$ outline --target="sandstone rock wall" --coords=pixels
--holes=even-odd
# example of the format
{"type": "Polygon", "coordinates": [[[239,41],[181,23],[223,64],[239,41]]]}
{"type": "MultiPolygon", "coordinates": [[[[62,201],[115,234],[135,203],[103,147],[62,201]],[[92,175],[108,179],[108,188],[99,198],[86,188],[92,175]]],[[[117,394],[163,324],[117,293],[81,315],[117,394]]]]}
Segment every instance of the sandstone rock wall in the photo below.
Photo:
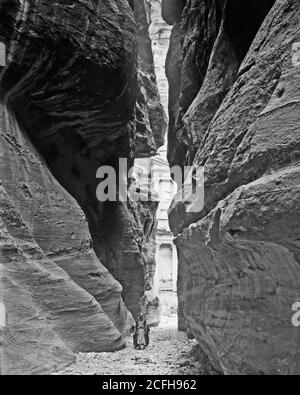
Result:
{"type": "Polygon", "coordinates": [[[68,363],[74,359],[71,351],[117,350],[124,346],[120,333],[124,328],[128,314],[121,297],[122,288],[99,261],[92,250],[87,224],[83,214],[74,201],[56,182],[29,142],[25,139],[13,115],[5,106],[1,105],[1,163],[0,167],[1,177],[1,289],[7,317],[3,362],[3,373],[14,374],[43,373],[68,363]]]}
{"type": "Polygon", "coordinates": [[[1,154],[0,159],[1,205],[0,246],[1,282],[7,314],[7,323],[4,344],[3,370],[8,373],[44,373],[66,365],[74,359],[72,352],[117,350],[125,346],[121,335],[128,330],[140,308],[140,301],[149,285],[149,273],[156,269],[152,233],[155,228],[156,203],[142,204],[118,202],[99,202],[96,197],[97,180],[96,173],[99,166],[108,165],[118,169],[119,158],[128,158],[128,167],[132,166],[136,157],[154,154],[163,140],[165,124],[164,115],[158,96],[152,58],[147,59],[148,67],[146,74],[142,61],[145,55],[138,44],[144,15],[137,5],[124,0],[65,2],[3,0],[0,5],[0,40],[7,48],[7,66],[1,70],[1,154]],[[148,119],[147,125],[140,121],[141,114],[148,119]],[[152,97],[156,107],[149,105],[148,97],[152,97]]]}
{"type": "Polygon", "coordinates": [[[158,89],[157,80],[157,74],[155,70],[154,60],[152,47],[153,37],[150,38],[149,29],[153,21],[152,7],[150,0],[135,0],[134,5],[134,12],[137,23],[138,54],[139,60],[138,82],[140,89],[139,88],[137,107],[137,127],[136,129],[137,133],[136,137],[137,141],[136,154],[139,158],[146,158],[150,155],[155,155],[158,148],[164,144],[164,139],[167,126],[167,121],[165,112],[163,108],[158,89]]]}
{"type": "Polygon", "coordinates": [[[168,58],[168,73],[170,85],[170,100],[169,159],[172,164],[184,165],[191,164],[205,167],[205,197],[202,209],[194,213],[188,212],[187,205],[178,195],[170,211],[170,222],[179,252],[179,280],[180,324],[182,328],[189,328],[215,367],[226,374],[300,374],[300,330],[292,326],[292,305],[300,299],[299,228],[300,224],[299,195],[300,168],[299,163],[299,118],[300,68],[292,63],[292,45],[300,40],[300,3],[296,0],[258,1],[241,2],[232,0],[224,2],[189,0],[178,18],[179,1],[177,8],[165,1],[165,11],[170,7],[171,23],[175,23],[168,58]]]}
{"type": "Polygon", "coordinates": [[[148,0],[151,6],[151,24],[149,30],[150,36],[152,43],[152,48],[155,64],[155,70],[157,78],[157,83],[159,88],[162,104],[167,113],[168,103],[168,84],[166,80],[166,68],[165,70],[166,56],[168,51],[172,27],[166,24],[162,17],[162,0],[148,0]]]}

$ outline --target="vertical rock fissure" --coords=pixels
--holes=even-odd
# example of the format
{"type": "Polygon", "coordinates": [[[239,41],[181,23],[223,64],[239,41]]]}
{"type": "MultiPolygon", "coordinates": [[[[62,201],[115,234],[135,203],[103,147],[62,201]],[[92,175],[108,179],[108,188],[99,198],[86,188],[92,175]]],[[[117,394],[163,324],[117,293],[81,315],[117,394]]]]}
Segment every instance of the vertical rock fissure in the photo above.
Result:
{"type": "MultiPolygon", "coordinates": [[[[155,293],[159,294],[162,316],[166,316],[176,318],[178,308],[177,285],[178,261],[176,248],[173,242],[174,236],[170,229],[168,215],[168,211],[177,188],[174,181],[172,180],[170,167],[167,159],[168,143],[167,133],[163,147],[159,149],[157,157],[153,160],[153,170],[155,175],[159,180],[159,189],[160,201],[157,214],[156,251],[156,259],[157,267],[154,282],[155,293]]],[[[169,87],[166,72],[166,64],[172,29],[163,19],[163,4],[162,0],[150,0],[152,20],[150,28],[150,37],[152,41],[152,47],[157,83],[162,103],[166,114],[168,114],[169,92],[169,87]]]]}

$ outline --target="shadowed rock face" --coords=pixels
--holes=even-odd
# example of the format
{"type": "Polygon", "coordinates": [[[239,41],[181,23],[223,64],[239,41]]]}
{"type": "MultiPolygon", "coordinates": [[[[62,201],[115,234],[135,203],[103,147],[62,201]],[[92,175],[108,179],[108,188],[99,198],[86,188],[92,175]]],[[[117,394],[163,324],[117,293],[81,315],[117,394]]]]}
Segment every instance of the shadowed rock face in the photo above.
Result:
{"type": "Polygon", "coordinates": [[[140,36],[135,22],[144,19],[141,10],[135,8],[135,18],[127,0],[70,2],[61,0],[54,4],[41,0],[34,2],[9,0],[0,3],[0,39],[7,47],[7,66],[1,73],[1,155],[0,159],[1,195],[1,285],[7,310],[7,331],[3,369],[9,373],[43,373],[73,361],[72,351],[102,351],[115,350],[125,347],[121,335],[126,332],[140,309],[139,304],[149,283],[148,278],[155,268],[153,237],[152,233],[155,228],[156,203],[100,203],[96,197],[97,180],[96,173],[99,166],[108,165],[118,168],[119,158],[127,158],[131,167],[135,157],[153,155],[163,140],[165,126],[164,113],[159,102],[152,60],[147,60],[149,68],[145,74],[141,65],[144,55],[137,43],[140,36]],[[147,105],[144,98],[151,97],[156,108],[147,105]],[[140,122],[140,116],[149,120],[146,126],[140,122]]]}
{"type": "Polygon", "coordinates": [[[300,300],[299,212],[300,178],[299,155],[299,113],[300,78],[299,68],[292,64],[292,45],[300,40],[300,6],[297,0],[285,0],[258,2],[243,2],[243,12],[239,2],[229,0],[222,8],[219,1],[188,1],[179,21],[175,24],[168,59],[168,73],[170,86],[170,102],[169,159],[172,164],[205,166],[205,198],[202,211],[187,214],[186,205],[177,196],[170,211],[170,220],[179,252],[179,292],[181,329],[189,328],[216,368],[227,374],[300,374],[300,331],[291,324],[293,304],[300,300]],[[174,84],[180,75],[181,87],[174,84]],[[181,60],[175,55],[182,51],[181,60]]]}
{"type": "Polygon", "coordinates": [[[118,350],[124,346],[121,336],[130,317],[121,297],[122,288],[99,261],[92,249],[87,224],[83,214],[74,201],[56,182],[24,136],[11,112],[1,104],[1,134],[0,138],[1,156],[0,164],[1,172],[0,208],[1,294],[7,310],[7,325],[5,334],[4,355],[2,363],[3,373],[14,374],[44,373],[69,363],[74,359],[71,351],[118,350]]]}
{"type": "MultiPolygon", "coordinates": [[[[190,2],[184,11],[178,29],[176,25],[169,56],[173,56],[167,64],[167,68],[173,68],[179,62],[182,56],[180,71],[176,81],[181,81],[180,94],[170,94],[170,109],[171,115],[169,132],[169,159],[172,164],[182,166],[192,163],[200,141],[215,113],[237,77],[239,67],[247,52],[262,22],[273,4],[275,0],[255,1],[244,5],[236,0],[232,0],[228,2],[217,0],[202,1],[196,0],[190,2]],[[180,47],[181,56],[174,59],[172,52],[174,46],[180,47]],[[243,19],[243,14],[247,14],[247,18],[243,19]],[[219,80],[220,74],[223,78],[219,80]]],[[[175,79],[173,70],[167,70],[169,80],[175,79]]]]}
{"type": "Polygon", "coordinates": [[[171,25],[181,20],[181,15],[184,7],[185,7],[187,0],[163,0],[162,5],[162,15],[166,22],[171,25]]]}

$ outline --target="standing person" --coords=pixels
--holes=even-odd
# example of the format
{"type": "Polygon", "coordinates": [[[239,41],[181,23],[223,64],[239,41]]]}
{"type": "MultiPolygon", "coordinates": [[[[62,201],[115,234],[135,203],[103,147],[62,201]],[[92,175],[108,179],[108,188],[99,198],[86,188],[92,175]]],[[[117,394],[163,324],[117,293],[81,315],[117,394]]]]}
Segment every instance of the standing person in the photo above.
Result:
{"type": "Polygon", "coordinates": [[[139,318],[136,324],[135,331],[133,337],[135,349],[136,348],[143,350],[149,345],[149,333],[150,331],[143,313],[139,313],[139,318]]]}

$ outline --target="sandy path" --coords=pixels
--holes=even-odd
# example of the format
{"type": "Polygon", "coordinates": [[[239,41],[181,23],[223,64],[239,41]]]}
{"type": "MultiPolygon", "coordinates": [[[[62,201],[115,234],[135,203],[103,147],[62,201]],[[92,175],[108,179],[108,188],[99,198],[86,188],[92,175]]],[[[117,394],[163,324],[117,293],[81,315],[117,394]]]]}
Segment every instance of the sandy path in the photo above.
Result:
{"type": "Polygon", "coordinates": [[[113,353],[101,353],[77,354],[77,362],[62,372],[57,373],[61,375],[153,375],[157,374],[162,375],[171,375],[178,374],[182,375],[189,374],[203,374],[200,364],[197,362],[188,363],[187,356],[193,345],[188,341],[185,333],[179,333],[176,329],[177,317],[169,318],[164,317],[160,327],[151,329],[149,348],[144,351],[135,350],[132,345],[132,339],[128,338],[128,344],[127,348],[121,351],[113,353]]]}

